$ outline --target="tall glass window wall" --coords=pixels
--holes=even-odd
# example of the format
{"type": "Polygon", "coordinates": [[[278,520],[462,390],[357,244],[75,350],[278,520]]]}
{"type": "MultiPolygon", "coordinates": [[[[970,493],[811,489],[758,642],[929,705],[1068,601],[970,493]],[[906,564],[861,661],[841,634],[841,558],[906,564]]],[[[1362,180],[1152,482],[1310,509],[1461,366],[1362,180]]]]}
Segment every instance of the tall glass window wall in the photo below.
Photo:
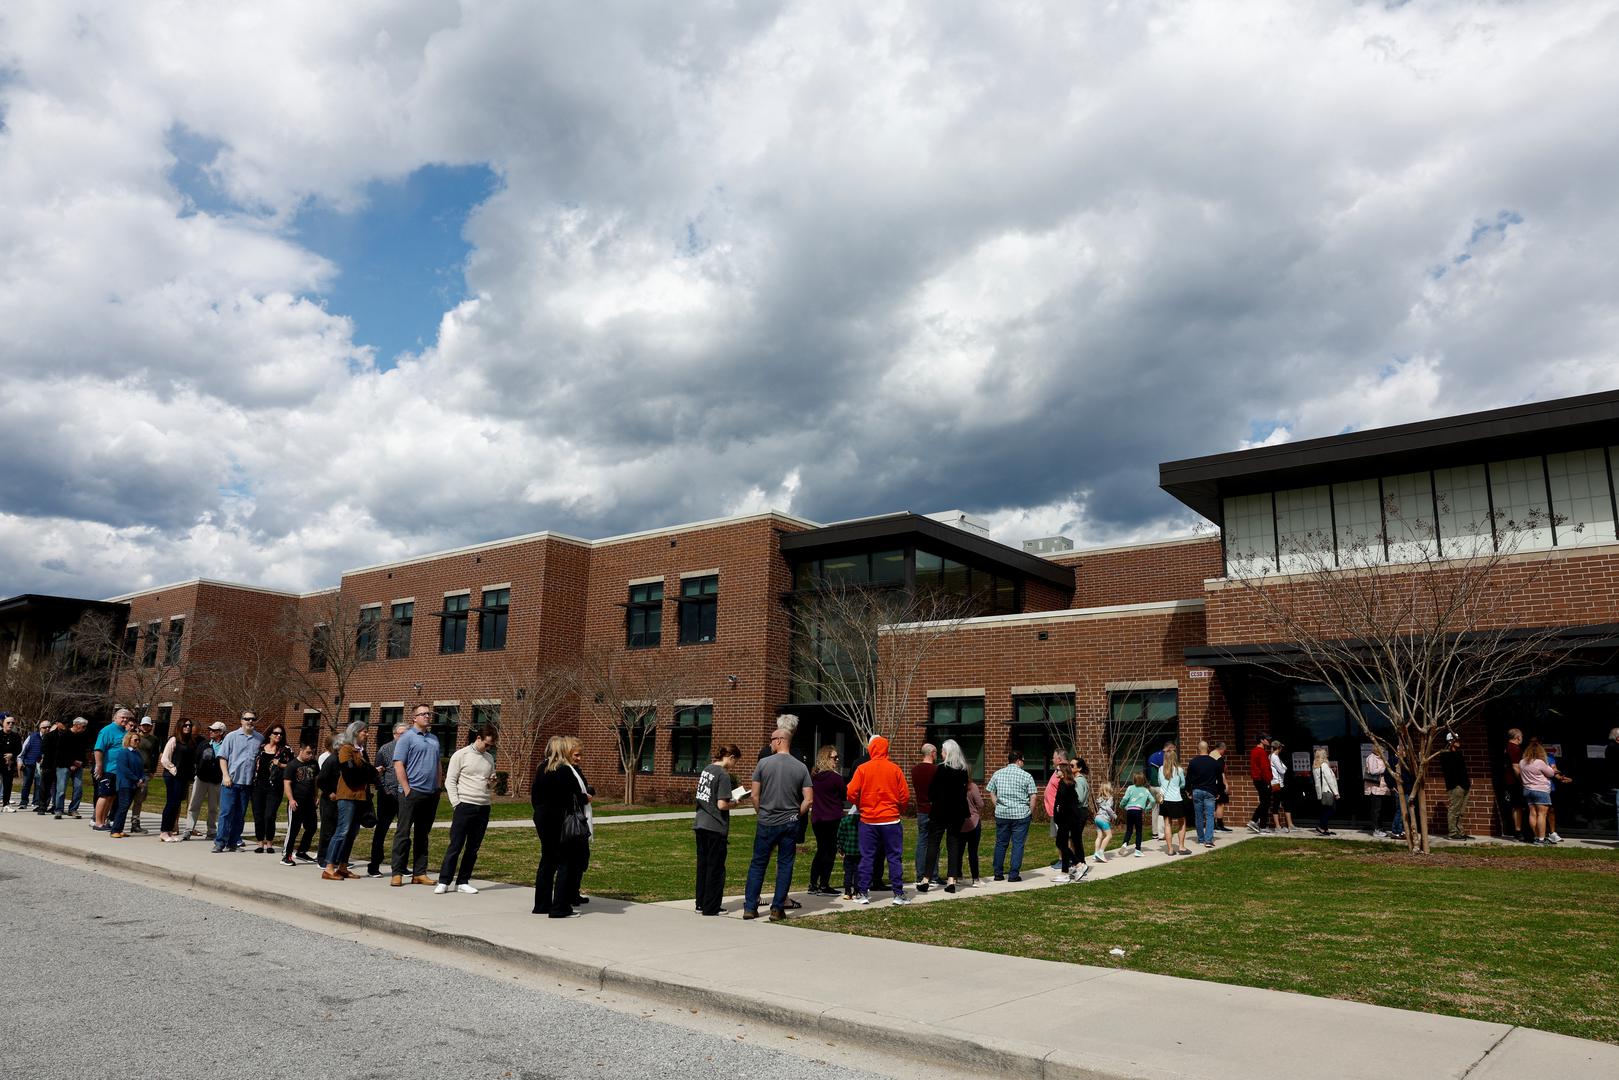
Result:
{"type": "Polygon", "coordinates": [[[1419,561],[1430,557],[1461,558],[1497,551],[1527,551],[1615,542],[1619,508],[1613,476],[1614,447],[1496,461],[1295,489],[1227,497],[1224,501],[1224,537],[1227,576],[1305,572],[1318,565],[1346,567],[1419,561]]]}

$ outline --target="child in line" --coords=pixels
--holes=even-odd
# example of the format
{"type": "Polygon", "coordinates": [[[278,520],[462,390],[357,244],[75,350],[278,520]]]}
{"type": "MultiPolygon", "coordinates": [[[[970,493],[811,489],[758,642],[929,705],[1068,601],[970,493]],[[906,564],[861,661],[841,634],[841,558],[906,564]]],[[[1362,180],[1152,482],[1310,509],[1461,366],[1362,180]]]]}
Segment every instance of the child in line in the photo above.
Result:
{"type": "Polygon", "coordinates": [[[116,778],[117,789],[116,808],[112,822],[111,838],[126,838],[125,828],[129,811],[139,784],[145,779],[144,759],[139,749],[139,734],[131,731],[124,738],[115,757],[111,772],[116,778]]]}
{"type": "Polygon", "coordinates": [[[1077,776],[1074,764],[1064,761],[1058,767],[1059,782],[1056,793],[1053,819],[1057,829],[1056,841],[1060,854],[1060,872],[1071,881],[1079,881],[1088,869],[1083,848],[1083,820],[1078,799],[1077,776]]]}
{"type": "Polygon", "coordinates": [[[1106,863],[1106,850],[1111,838],[1112,825],[1114,814],[1114,792],[1111,783],[1104,781],[1097,788],[1097,803],[1094,821],[1097,831],[1094,855],[1096,863],[1106,863]]]}
{"type": "Polygon", "coordinates": [[[1147,786],[1145,773],[1139,770],[1134,773],[1122,799],[1122,804],[1125,810],[1127,825],[1121,847],[1121,852],[1134,841],[1134,857],[1143,857],[1143,818],[1145,810],[1155,805],[1156,800],[1151,789],[1147,786]]]}
{"type": "Polygon", "coordinates": [[[838,824],[837,835],[837,847],[843,858],[843,899],[852,900],[855,894],[857,874],[860,862],[860,851],[858,835],[859,817],[857,808],[851,804],[838,824]]]}

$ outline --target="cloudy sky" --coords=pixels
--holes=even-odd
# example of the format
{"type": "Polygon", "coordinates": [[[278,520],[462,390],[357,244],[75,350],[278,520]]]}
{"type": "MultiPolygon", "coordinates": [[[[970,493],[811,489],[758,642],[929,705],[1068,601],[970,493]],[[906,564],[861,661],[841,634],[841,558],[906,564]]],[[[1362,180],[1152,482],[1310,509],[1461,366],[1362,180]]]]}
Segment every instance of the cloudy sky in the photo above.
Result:
{"type": "Polygon", "coordinates": [[[1063,531],[1085,546],[1185,531],[1190,523],[1154,485],[1160,460],[1619,386],[1619,4],[1591,2],[885,3],[143,3],[10,0],[0,17],[0,590],[108,595],[203,574],[291,589],[331,583],[342,568],[547,527],[593,537],[772,506],[820,521],[900,509],[977,511],[1008,541],[1063,531]]]}

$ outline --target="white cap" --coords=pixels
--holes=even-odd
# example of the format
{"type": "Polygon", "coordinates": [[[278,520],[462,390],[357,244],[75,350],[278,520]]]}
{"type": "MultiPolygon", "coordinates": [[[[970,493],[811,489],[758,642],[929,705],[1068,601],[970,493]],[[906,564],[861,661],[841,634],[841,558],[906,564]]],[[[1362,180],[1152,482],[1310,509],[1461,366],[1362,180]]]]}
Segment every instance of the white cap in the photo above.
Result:
{"type": "Polygon", "coordinates": [[[150,716],[142,716],[139,721],[139,726],[153,726],[154,722],[150,716]]]}

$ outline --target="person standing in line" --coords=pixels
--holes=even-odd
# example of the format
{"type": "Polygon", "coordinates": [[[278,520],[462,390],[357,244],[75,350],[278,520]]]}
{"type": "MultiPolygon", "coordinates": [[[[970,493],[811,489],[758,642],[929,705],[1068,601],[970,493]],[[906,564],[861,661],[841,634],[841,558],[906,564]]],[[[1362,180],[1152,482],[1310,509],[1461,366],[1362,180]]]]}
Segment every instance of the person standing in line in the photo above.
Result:
{"type": "Polygon", "coordinates": [[[331,837],[336,830],[338,809],[335,799],[335,793],[338,780],[338,766],[337,751],[341,743],[341,737],[334,735],[327,741],[327,749],[317,757],[318,821],[317,856],[323,857],[331,837]]]}
{"type": "Polygon", "coordinates": [[[193,740],[193,721],[183,719],[177,732],[168,739],[159,758],[159,767],[165,779],[165,802],[160,821],[160,838],[162,842],[177,842],[183,839],[178,833],[179,815],[189,787],[195,775],[195,748],[193,740]]]}
{"type": "Polygon", "coordinates": [[[0,811],[15,812],[11,804],[14,780],[17,771],[19,758],[22,751],[22,740],[16,729],[15,719],[8,713],[0,713],[0,811]]]}
{"type": "Polygon", "coordinates": [[[336,763],[336,783],[332,796],[336,809],[336,826],[322,856],[322,880],[338,881],[359,877],[347,868],[357,833],[358,812],[369,800],[369,790],[375,779],[375,771],[365,754],[364,747],[367,726],[363,720],[353,722],[339,738],[340,742],[333,756],[336,763]]]}
{"type": "Polygon", "coordinates": [[[1445,747],[1439,757],[1448,798],[1448,839],[1465,841],[1473,839],[1465,830],[1463,821],[1470,798],[1471,783],[1460,736],[1457,732],[1447,732],[1445,736],[1445,747]]]}
{"type": "Polygon", "coordinates": [[[1314,752],[1312,771],[1312,777],[1316,796],[1320,810],[1316,831],[1319,835],[1328,836],[1335,835],[1329,827],[1331,815],[1339,797],[1339,790],[1336,775],[1328,759],[1328,750],[1324,747],[1318,747],[1314,752]]]}
{"type": "MultiPolygon", "coordinates": [[[[954,740],[945,740],[942,747],[943,762],[935,770],[931,781],[930,804],[932,808],[929,827],[927,863],[937,867],[941,840],[945,846],[946,868],[944,891],[955,894],[962,871],[962,856],[965,844],[963,827],[969,816],[968,789],[971,782],[970,767],[959,744],[954,740]]],[[[925,879],[918,886],[919,891],[926,891],[929,882],[925,879]]]]}
{"type": "Polygon", "coordinates": [[[1225,743],[1217,740],[1213,745],[1213,750],[1210,755],[1216,758],[1218,769],[1214,832],[1228,832],[1233,831],[1225,822],[1225,816],[1230,797],[1226,774],[1225,743]]]}
{"type": "Polygon", "coordinates": [[[496,729],[488,725],[475,729],[471,743],[452,754],[446,771],[445,790],[452,808],[450,835],[434,894],[444,894],[452,889],[463,894],[476,895],[478,891],[470,882],[490,817],[495,769],[496,729]]]}
{"type": "Polygon", "coordinates": [[[969,777],[967,796],[968,816],[962,827],[965,856],[971,887],[977,888],[981,885],[979,855],[982,833],[982,822],[986,804],[982,789],[969,777]]]}
{"type": "Polygon", "coordinates": [[[1552,786],[1557,770],[1549,763],[1547,752],[1538,738],[1532,738],[1524,749],[1519,762],[1519,774],[1522,783],[1534,845],[1548,845],[1555,843],[1548,838],[1548,816],[1551,804],[1552,786]]]}
{"type": "Polygon", "coordinates": [[[1157,801],[1142,770],[1137,770],[1132,776],[1130,785],[1126,788],[1121,801],[1126,815],[1126,828],[1120,851],[1122,856],[1125,847],[1134,844],[1134,857],[1143,857],[1142,843],[1143,839],[1144,813],[1157,801]]]}
{"type": "Polygon", "coordinates": [[[281,860],[283,865],[294,866],[300,861],[307,863],[315,861],[308,853],[308,847],[316,828],[317,809],[321,795],[318,786],[320,767],[316,762],[313,745],[302,743],[283,776],[284,793],[289,809],[289,819],[285,845],[281,860]]]}
{"type": "Polygon", "coordinates": [[[91,760],[92,742],[88,727],[88,719],[77,715],[70,725],[71,750],[64,784],[59,784],[57,814],[81,820],[80,808],[82,804],[84,763],[91,760]],[[64,803],[63,797],[67,785],[72,785],[71,801],[64,803]]]}
{"type": "Polygon", "coordinates": [[[1214,847],[1215,816],[1220,780],[1219,758],[1220,750],[1209,753],[1201,753],[1189,761],[1185,771],[1187,787],[1190,791],[1198,842],[1206,848],[1214,847]]]}
{"type": "Polygon", "coordinates": [[[545,759],[531,784],[533,823],[542,848],[537,868],[533,912],[555,919],[580,917],[572,902],[578,894],[577,882],[587,858],[590,796],[586,785],[574,766],[581,754],[581,743],[574,736],[552,736],[548,742],[545,759]],[[586,838],[567,835],[569,819],[577,821],[582,815],[585,819],[586,838]]]}
{"type": "Polygon", "coordinates": [[[1190,851],[1185,842],[1188,809],[1185,794],[1187,771],[1179,765],[1178,756],[1173,748],[1165,750],[1163,767],[1161,772],[1163,797],[1160,807],[1164,820],[1166,853],[1170,855],[1188,855],[1190,851]]]}
{"type": "Polygon", "coordinates": [[[137,786],[131,809],[131,827],[129,831],[133,833],[146,833],[142,819],[145,801],[150,782],[157,768],[158,750],[158,742],[154,733],[154,725],[151,716],[144,715],[140,718],[137,734],[137,746],[147,772],[137,786]]]}
{"type": "Polygon", "coordinates": [[[110,818],[117,791],[117,781],[110,769],[115,750],[121,750],[124,738],[133,724],[134,716],[131,710],[121,707],[115,711],[111,722],[97,734],[94,745],[94,758],[95,804],[92,829],[111,832],[110,818]]]}
{"type": "Polygon", "coordinates": [[[436,884],[427,876],[429,835],[438,808],[442,757],[440,742],[430,729],[433,715],[431,707],[420,703],[413,711],[413,727],[397,740],[392,764],[399,789],[399,817],[393,849],[391,886],[403,886],[408,872],[411,884],[430,885],[436,884]]]}
{"type": "Polygon", "coordinates": [[[1371,834],[1374,838],[1382,838],[1388,834],[1380,828],[1385,805],[1390,793],[1387,781],[1387,765],[1375,744],[1362,761],[1363,797],[1367,800],[1370,818],[1371,834]]]}
{"type": "Polygon", "coordinates": [[[37,804],[41,790],[40,766],[44,753],[44,736],[49,730],[49,721],[41,721],[36,728],[31,728],[23,743],[18,759],[21,771],[21,791],[17,809],[30,809],[31,797],[37,804]]]}
{"type": "Polygon", "coordinates": [[[399,792],[398,779],[393,767],[393,757],[397,741],[409,727],[401,721],[393,726],[391,739],[378,748],[373,762],[378,772],[376,823],[373,833],[366,878],[381,878],[381,866],[384,855],[389,850],[385,845],[389,829],[397,817],[399,808],[398,798],[399,792]]]}
{"type": "Polygon", "coordinates": [[[929,857],[928,845],[925,841],[929,834],[929,820],[931,812],[930,791],[932,780],[937,768],[935,744],[925,742],[921,747],[921,760],[911,769],[910,782],[917,809],[917,841],[913,856],[918,891],[926,891],[925,886],[937,876],[937,849],[933,851],[931,864],[927,861],[929,857]]]}
{"type": "Polygon", "coordinates": [[[831,876],[838,850],[838,828],[844,816],[847,785],[840,772],[840,755],[834,746],[826,745],[820,749],[812,775],[813,800],[811,810],[811,823],[816,842],[816,851],[811,864],[809,890],[812,895],[834,896],[838,893],[831,886],[831,876]]]}
{"type": "Polygon", "coordinates": [[[115,810],[109,826],[111,839],[121,839],[128,835],[125,829],[129,810],[139,783],[145,774],[145,767],[139,751],[139,735],[132,731],[126,733],[121,747],[115,747],[109,757],[112,762],[112,772],[116,785],[116,797],[115,810]]]}
{"type": "MultiPolygon", "coordinates": [[[[731,796],[736,786],[733,774],[740,752],[737,746],[720,744],[711,751],[712,762],[699,775],[696,788],[693,831],[696,848],[696,884],[695,907],[700,915],[713,917],[724,913],[723,899],[728,848],[729,813],[733,804],[731,796]]],[[[822,833],[817,822],[817,862],[821,857],[822,833]]],[[[818,766],[832,748],[823,747],[818,766]]]]}
{"type": "MultiPolygon", "coordinates": [[[[1043,790],[1043,803],[1048,822],[1048,830],[1053,843],[1057,848],[1057,861],[1050,866],[1053,871],[1060,871],[1063,857],[1063,849],[1057,842],[1056,797],[1057,788],[1062,779],[1061,767],[1069,760],[1066,751],[1059,748],[1053,750],[1051,757],[1051,771],[1043,790]]],[[[1085,800],[1088,815],[1089,800],[1087,796],[1085,800]]]]}
{"type": "Polygon", "coordinates": [[[1274,831],[1283,832],[1292,832],[1291,816],[1287,806],[1287,780],[1289,769],[1282,755],[1285,748],[1281,740],[1272,740],[1270,757],[1271,777],[1271,826],[1274,831]]]}
{"type": "Polygon", "coordinates": [[[759,761],[752,776],[751,791],[757,817],[755,840],[745,891],[743,919],[756,919],[766,870],[773,852],[777,860],[775,887],[769,914],[770,921],[779,922],[785,919],[796,849],[799,818],[813,806],[813,783],[808,769],[787,751],[791,733],[779,727],[772,735],[773,754],[759,761]]]}
{"type": "Polygon", "coordinates": [[[1014,749],[1008,753],[1007,764],[995,772],[986,786],[995,815],[996,830],[993,866],[994,880],[1021,881],[1021,867],[1025,844],[1034,807],[1041,793],[1032,778],[1023,767],[1024,756],[1020,750],[1014,749]],[[1010,875],[1003,874],[1009,848],[1010,852],[1010,875]]]}
{"type": "Polygon", "coordinates": [[[274,853],[276,824],[284,794],[285,771],[292,761],[292,754],[285,744],[285,729],[278,724],[271,727],[266,734],[264,743],[256,758],[256,766],[251,784],[251,792],[256,844],[255,853],[274,853]]]}
{"type": "Polygon", "coordinates": [[[247,808],[251,798],[253,775],[264,738],[257,730],[257,717],[250,709],[241,713],[241,726],[225,736],[218,751],[221,764],[221,811],[213,847],[213,852],[244,850],[243,835],[247,808]]]}
{"type": "Polygon", "coordinates": [[[1269,736],[1262,733],[1250,751],[1250,778],[1256,794],[1256,807],[1247,825],[1251,832],[1260,833],[1268,830],[1271,810],[1270,797],[1272,775],[1270,761],[1269,736]]]}
{"type": "Polygon", "coordinates": [[[198,834],[196,828],[203,805],[207,804],[206,828],[205,839],[212,840],[217,837],[220,802],[220,789],[223,776],[222,742],[226,725],[216,720],[210,726],[207,738],[199,743],[195,759],[195,775],[188,807],[188,821],[180,838],[187,840],[198,834]]]}
{"type": "Polygon", "coordinates": [[[1153,807],[1151,823],[1155,840],[1165,839],[1161,797],[1162,781],[1162,772],[1165,753],[1176,749],[1176,743],[1167,740],[1162,749],[1151,754],[1147,760],[1147,772],[1150,784],[1160,797],[1153,807]]]}
{"type": "Polygon", "coordinates": [[[901,817],[911,798],[903,771],[889,759],[889,742],[884,736],[874,736],[867,745],[867,760],[856,769],[848,786],[847,797],[856,808],[860,818],[858,830],[860,861],[854,900],[856,904],[869,904],[873,878],[880,860],[886,866],[895,905],[911,903],[904,891],[903,827],[901,817]]]}
{"type": "MultiPolygon", "coordinates": [[[[1076,769],[1066,761],[1057,767],[1058,784],[1053,815],[1054,823],[1057,827],[1060,858],[1059,873],[1072,882],[1078,882],[1089,870],[1083,843],[1083,824],[1079,814],[1079,805],[1076,786],[1076,769]]],[[[1101,843],[1100,804],[1098,809],[1099,847],[1101,843]]]]}
{"type": "MultiPolygon", "coordinates": [[[[1514,834],[1523,841],[1529,842],[1534,838],[1527,822],[1527,803],[1521,779],[1520,769],[1524,737],[1520,728],[1510,728],[1507,732],[1507,739],[1502,752],[1500,789],[1511,817],[1514,834]]],[[[1503,832],[1505,827],[1505,816],[1503,816],[1503,832]]]]}
{"type": "Polygon", "coordinates": [[[42,791],[36,812],[42,815],[55,814],[56,818],[61,819],[61,791],[65,785],[67,766],[73,752],[73,738],[62,721],[58,716],[43,736],[43,755],[41,763],[41,781],[42,791]]]}

